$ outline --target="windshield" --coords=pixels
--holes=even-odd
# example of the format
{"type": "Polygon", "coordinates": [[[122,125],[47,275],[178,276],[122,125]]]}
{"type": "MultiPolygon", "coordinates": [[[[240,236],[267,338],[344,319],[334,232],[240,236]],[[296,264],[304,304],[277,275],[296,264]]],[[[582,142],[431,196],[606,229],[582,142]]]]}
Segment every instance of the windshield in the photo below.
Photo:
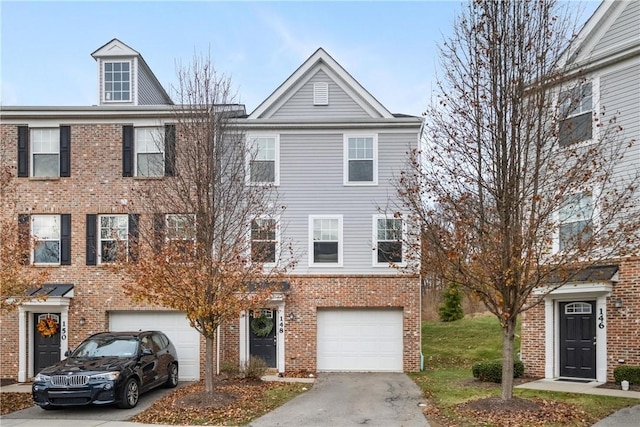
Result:
{"type": "Polygon", "coordinates": [[[108,356],[113,357],[131,357],[137,353],[138,345],[138,341],[132,337],[106,337],[104,338],[94,338],[86,340],[73,352],[72,357],[104,357],[108,356]]]}

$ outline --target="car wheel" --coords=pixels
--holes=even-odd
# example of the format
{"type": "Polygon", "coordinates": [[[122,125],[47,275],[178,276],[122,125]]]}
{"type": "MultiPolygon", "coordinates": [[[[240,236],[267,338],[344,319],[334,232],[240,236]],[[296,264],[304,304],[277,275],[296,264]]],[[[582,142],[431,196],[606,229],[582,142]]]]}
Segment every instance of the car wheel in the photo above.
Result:
{"type": "Polygon", "coordinates": [[[172,363],[169,367],[169,371],[168,369],[169,374],[166,382],[165,385],[166,388],[174,388],[177,386],[178,382],[178,367],[177,363],[172,363]]]}
{"type": "Polygon", "coordinates": [[[118,406],[121,408],[126,409],[132,408],[136,406],[138,402],[139,398],[139,387],[138,382],[133,378],[129,378],[126,382],[122,390],[121,400],[118,406]]]}

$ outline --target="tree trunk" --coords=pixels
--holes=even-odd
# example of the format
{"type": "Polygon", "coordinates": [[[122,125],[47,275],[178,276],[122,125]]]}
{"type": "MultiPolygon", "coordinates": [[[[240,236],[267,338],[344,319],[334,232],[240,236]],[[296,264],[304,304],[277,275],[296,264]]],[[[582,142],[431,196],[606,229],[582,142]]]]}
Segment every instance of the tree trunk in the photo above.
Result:
{"type": "Polygon", "coordinates": [[[517,317],[512,317],[505,320],[503,327],[503,337],[502,360],[502,389],[501,398],[504,400],[510,400],[513,396],[514,353],[514,344],[516,321],[517,317]]]}
{"type": "Polygon", "coordinates": [[[213,392],[213,356],[214,348],[213,343],[214,339],[210,336],[206,336],[205,339],[205,387],[205,391],[210,393],[213,392]]]}

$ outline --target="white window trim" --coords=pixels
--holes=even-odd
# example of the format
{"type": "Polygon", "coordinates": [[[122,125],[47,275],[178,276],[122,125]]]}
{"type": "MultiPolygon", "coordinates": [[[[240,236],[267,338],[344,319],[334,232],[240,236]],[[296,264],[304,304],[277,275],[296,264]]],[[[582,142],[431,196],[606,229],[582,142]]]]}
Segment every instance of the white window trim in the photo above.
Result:
{"type": "Polygon", "coordinates": [[[309,215],[308,250],[308,263],[309,267],[329,268],[343,267],[343,242],[344,238],[343,233],[343,215],[309,215]],[[321,219],[338,219],[338,263],[314,263],[314,242],[313,238],[314,230],[314,221],[321,219]]]}
{"type": "Polygon", "coordinates": [[[257,133],[255,134],[248,134],[246,139],[247,155],[245,162],[246,171],[247,171],[245,179],[246,185],[259,186],[269,185],[280,186],[280,135],[276,133],[257,133]],[[251,182],[251,172],[250,161],[252,160],[253,150],[253,145],[252,141],[259,138],[275,138],[274,178],[274,182],[251,182]]]}
{"type": "Polygon", "coordinates": [[[33,127],[29,129],[29,169],[30,177],[35,178],[39,178],[43,179],[48,178],[60,178],[60,127],[41,127],[39,128],[33,127]],[[37,154],[56,154],[58,157],[58,170],[56,175],[48,176],[35,176],[35,163],[34,156],[37,154]],[[34,131],[41,131],[46,130],[54,131],[57,137],[57,151],[53,152],[38,152],[36,153],[33,146],[34,142],[34,136],[33,138],[34,131]]]}
{"type": "Polygon", "coordinates": [[[165,242],[178,241],[186,241],[191,240],[194,244],[196,241],[196,231],[195,214],[191,213],[168,213],[164,215],[164,225],[166,229],[165,238],[165,242]],[[173,238],[169,237],[169,221],[170,217],[180,217],[183,216],[191,216],[193,219],[193,228],[194,228],[193,232],[194,238],[184,238],[186,237],[178,238],[173,238]]]}
{"type": "Polygon", "coordinates": [[[392,265],[400,267],[404,267],[408,264],[406,260],[407,254],[406,242],[407,230],[407,224],[404,218],[396,218],[392,215],[380,214],[374,214],[372,218],[372,240],[373,244],[372,257],[372,266],[378,268],[388,268],[392,265]],[[378,231],[377,226],[378,219],[397,219],[402,221],[402,239],[401,243],[402,249],[402,262],[398,263],[391,263],[387,262],[381,263],[377,261],[377,253],[378,249],[377,245],[378,241],[377,236],[378,231]]]}
{"type": "MultiPolygon", "coordinates": [[[[281,256],[281,237],[280,216],[261,215],[255,219],[262,220],[275,220],[275,240],[276,244],[275,257],[275,262],[266,262],[262,263],[263,267],[270,268],[276,267],[281,256]]],[[[249,246],[249,258],[253,263],[251,252],[253,241],[251,234],[251,224],[249,224],[248,237],[250,243],[249,246]]]]}
{"type": "MultiPolygon", "coordinates": [[[[599,221],[599,210],[598,203],[600,187],[595,186],[589,191],[588,189],[572,192],[565,195],[565,198],[575,194],[579,194],[590,193],[593,207],[592,218],[592,227],[594,230],[598,227],[599,221]]],[[[556,254],[561,253],[559,246],[560,242],[560,226],[563,224],[560,220],[560,213],[559,211],[562,205],[561,203],[557,210],[553,214],[554,223],[556,224],[552,245],[552,254],[556,254]]]]}
{"type": "MultiPolygon", "coordinates": [[[[592,117],[591,124],[592,122],[592,137],[589,139],[571,144],[561,147],[558,139],[557,147],[561,150],[568,149],[573,149],[590,145],[600,140],[601,128],[593,119],[597,112],[597,117],[602,120],[601,110],[600,93],[600,79],[599,75],[592,75],[580,85],[591,83],[592,95],[592,109],[591,113],[592,117]]],[[[568,119],[575,116],[579,116],[581,114],[570,114],[562,119],[568,119]]],[[[561,94],[558,93],[556,98],[558,102],[561,94]]],[[[559,104],[558,110],[560,113],[561,107],[559,104]]]]}
{"type": "Polygon", "coordinates": [[[378,185],[378,134],[374,133],[363,133],[361,134],[344,134],[343,139],[343,186],[374,186],[378,185]],[[373,181],[349,181],[349,138],[373,138],[373,181]]]}
{"type": "Polygon", "coordinates": [[[126,240],[118,240],[121,242],[126,242],[126,258],[128,261],[129,241],[129,216],[126,214],[100,214],[97,218],[97,246],[96,250],[97,260],[98,265],[106,264],[104,265],[113,264],[112,260],[108,262],[103,262],[102,258],[102,245],[101,230],[102,232],[101,219],[104,217],[125,217],[126,219],[127,227],[126,240]]]}
{"type": "Polygon", "coordinates": [[[30,260],[32,265],[37,266],[57,266],[61,265],[62,240],[61,231],[61,215],[57,214],[32,214],[30,220],[30,231],[31,243],[30,260]],[[58,261],[53,263],[41,262],[35,262],[35,252],[36,246],[39,241],[57,241],[50,239],[41,239],[37,237],[34,233],[34,223],[38,217],[55,217],[58,227],[58,239],[57,239],[59,251],[58,256],[58,261]]]}
{"type": "Polygon", "coordinates": [[[102,60],[100,64],[101,96],[103,103],[116,104],[121,104],[126,103],[130,104],[134,102],[134,61],[130,59],[124,59],[112,58],[107,60],[102,60]],[[108,63],[125,63],[125,62],[129,63],[129,100],[111,100],[107,99],[106,94],[106,69],[105,65],[108,63]]]}
{"type": "Polygon", "coordinates": [[[135,177],[146,178],[160,178],[164,176],[165,165],[166,159],[166,144],[164,132],[164,128],[159,126],[139,126],[134,128],[134,148],[133,171],[135,177]],[[163,158],[162,163],[162,169],[160,174],[151,176],[143,175],[138,175],[138,154],[141,153],[150,154],[154,154],[161,153],[163,158]],[[158,134],[162,141],[158,141],[161,143],[160,151],[138,151],[138,136],[137,131],[143,129],[156,129],[158,132],[158,134]]]}

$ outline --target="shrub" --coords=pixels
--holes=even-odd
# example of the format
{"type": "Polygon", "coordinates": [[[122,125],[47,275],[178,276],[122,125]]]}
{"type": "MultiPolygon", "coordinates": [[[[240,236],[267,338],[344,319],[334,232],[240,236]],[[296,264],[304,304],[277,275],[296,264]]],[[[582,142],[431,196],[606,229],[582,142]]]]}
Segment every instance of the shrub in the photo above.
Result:
{"type": "Polygon", "coordinates": [[[640,385],[640,366],[620,366],[615,368],[613,372],[614,378],[616,383],[621,383],[621,381],[626,380],[631,384],[640,385]]]}
{"type": "Polygon", "coordinates": [[[240,369],[238,365],[232,362],[226,361],[225,361],[221,363],[220,367],[220,371],[225,374],[229,377],[235,377],[239,376],[240,372],[240,369]]]}
{"type": "Polygon", "coordinates": [[[241,371],[241,375],[245,378],[255,379],[259,380],[263,376],[264,376],[268,368],[265,362],[261,358],[253,356],[250,356],[249,362],[246,362],[241,371]]]}
{"type": "MultiPolygon", "coordinates": [[[[491,361],[484,361],[473,364],[472,371],[474,377],[482,381],[486,381],[500,383],[502,379],[502,360],[495,360],[491,361]]],[[[514,361],[514,378],[522,377],[524,373],[524,364],[520,361],[514,361]]]]}
{"type": "Polygon", "coordinates": [[[464,315],[462,308],[462,296],[456,284],[451,284],[443,294],[443,302],[438,309],[440,320],[444,322],[449,322],[462,319],[464,315]]]}

